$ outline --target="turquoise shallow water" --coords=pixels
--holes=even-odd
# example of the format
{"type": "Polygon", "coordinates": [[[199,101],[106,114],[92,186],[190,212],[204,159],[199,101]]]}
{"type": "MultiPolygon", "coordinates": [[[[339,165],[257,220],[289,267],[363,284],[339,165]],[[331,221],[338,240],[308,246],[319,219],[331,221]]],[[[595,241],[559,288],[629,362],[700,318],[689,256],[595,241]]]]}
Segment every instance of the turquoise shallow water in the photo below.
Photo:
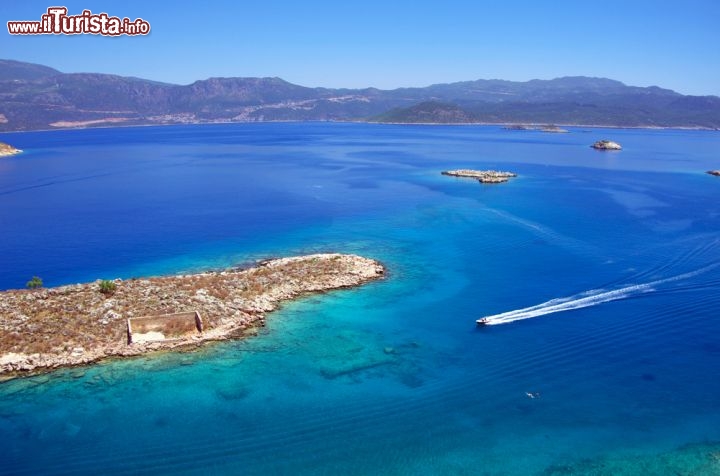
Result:
{"type": "Polygon", "coordinates": [[[217,344],[194,353],[168,354],[68,370],[0,383],[0,474],[588,474],[588,465],[620,460],[630,474],[640,474],[647,459],[692,467],[696,474],[717,474],[711,454],[720,440],[720,345],[717,340],[720,270],[718,180],[702,172],[718,166],[719,134],[693,131],[577,130],[562,135],[507,131],[495,127],[393,126],[337,124],[247,124],[6,134],[5,140],[29,152],[0,162],[1,287],[19,287],[35,273],[51,285],[117,276],[130,277],[228,266],[263,257],[319,251],[353,252],[383,260],[390,272],[385,281],[295,301],[271,316],[261,337],[217,344]],[[440,170],[463,167],[511,169],[520,177],[497,187],[440,176],[440,170]],[[478,330],[473,323],[478,317],[512,312],[523,320],[478,330]],[[621,153],[598,153],[587,146],[599,138],[618,140],[625,147],[621,153]],[[687,462],[680,448],[689,444],[708,444],[699,461],[687,462]]]}

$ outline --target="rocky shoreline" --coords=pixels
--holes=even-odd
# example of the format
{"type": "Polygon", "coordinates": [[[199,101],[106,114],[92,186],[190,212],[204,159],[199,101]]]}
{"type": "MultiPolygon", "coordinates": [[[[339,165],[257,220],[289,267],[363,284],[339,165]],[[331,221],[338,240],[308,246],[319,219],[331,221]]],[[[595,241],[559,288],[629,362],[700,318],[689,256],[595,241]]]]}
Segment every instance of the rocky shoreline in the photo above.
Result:
{"type": "Polygon", "coordinates": [[[462,169],[450,170],[441,172],[442,175],[457,177],[472,178],[477,180],[481,183],[491,184],[507,182],[509,179],[517,176],[517,174],[511,172],[488,170],[484,171],[480,170],[462,169]]]}
{"type": "Polygon", "coordinates": [[[112,281],[115,285],[112,293],[102,292],[101,281],[36,290],[14,290],[0,292],[0,378],[10,378],[19,374],[38,373],[62,367],[83,365],[111,357],[135,356],[158,350],[197,346],[205,342],[254,335],[265,323],[266,314],[277,309],[281,303],[302,295],[356,286],[383,277],[385,270],[380,262],[355,255],[337,254],[316,254],[306,256],[266,260],[253,268],[174,276],[112,281]],[[196,311],[203,317],[203,333],[167,341],[127,344],[127,319],[134,317],[196,311]]]}
{"type": "Polygon", "coordinates": [[[6,143],[2,142],[0,142],[0,157],[10,156],[18,154],[22,152],[22,150],[16,148],[6,143]]]}

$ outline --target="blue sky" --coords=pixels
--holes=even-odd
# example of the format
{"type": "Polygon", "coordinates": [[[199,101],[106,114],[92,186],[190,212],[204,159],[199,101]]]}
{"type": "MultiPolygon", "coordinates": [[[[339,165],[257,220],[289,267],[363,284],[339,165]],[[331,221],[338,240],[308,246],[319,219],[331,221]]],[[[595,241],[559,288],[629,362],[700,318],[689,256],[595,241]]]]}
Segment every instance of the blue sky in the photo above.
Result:
{"type": "Polygon", "coordinates": [[[0,8],[3,30],[0,34],[0,58],[42,63],[66,72],[103,72],[183,84],[214,76],[276,76],[305,86],[390,88],[477,79],[504,79],[521,81],[575,75],[607,77],[638,86],[658,85],[687,94],[720,94],[720,0],[652,1],[481,1],[336,1],[242,0],[230,1],[72,0],[68,1],[2,0],[0,8]],[[10,36],[4,24],[9,20],[38,20],[49,6],[66,5],[72,15],[85,9],[133,19],[141,17],[151,23],[152,31],[148,37],[50,36],[10,36]]]}

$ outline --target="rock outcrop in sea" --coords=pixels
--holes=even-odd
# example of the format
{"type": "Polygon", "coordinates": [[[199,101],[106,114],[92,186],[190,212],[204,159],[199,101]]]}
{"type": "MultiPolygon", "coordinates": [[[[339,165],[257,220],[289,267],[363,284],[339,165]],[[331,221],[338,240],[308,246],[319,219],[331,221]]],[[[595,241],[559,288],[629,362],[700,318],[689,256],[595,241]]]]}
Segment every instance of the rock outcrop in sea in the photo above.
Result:
{"type": "Polygon", "coordinates": [[[715,176],[720,176],[720,170],[710,170],[705,173],[715,176]]]}
{"type": "Polygon", "coordinates": [[[9,156],[21,153],[23,151],[21,150],[16,148],[6,143],[2,142],[0,142],[0,157],[9,156]]]}
{"type": "Polygon", "coordinates": [[[618,143],[613,141],[607,140],[600,140],[595,142],[591,147],[597,150],[621,150],[622,146],[618,143]]]}
{"type": "Polygon", "coordinates": [[[477,180],[481,183],[491,184],[508,182],[509,178],[517,177],[516,173],[502,171],[486,170],[459,169],[440,172],[443,175],[457,177],[472,178],[477,180]]]}
{"type": "Polygon", "coordinates": [[[163,277],[123,280],[115,279],[112,292],[103,292],[102,281],[45,289],[0,291],[0,376],[85,364],[109,357],[133,356],[156,350],[200,345],[204,341],[220,340],[256,334],[256,328],[264,326],[266,314],[276,309],[284,301],[306,294],[356,286],[384,276],[384,267],[377,261],[355,255],[335,254],[317,254],[305,256],[268,260],[248,269],[163,277]],[[202,332],[164,341],[128,343],[127,318],[197,312],[202,318],[202,332]]]}

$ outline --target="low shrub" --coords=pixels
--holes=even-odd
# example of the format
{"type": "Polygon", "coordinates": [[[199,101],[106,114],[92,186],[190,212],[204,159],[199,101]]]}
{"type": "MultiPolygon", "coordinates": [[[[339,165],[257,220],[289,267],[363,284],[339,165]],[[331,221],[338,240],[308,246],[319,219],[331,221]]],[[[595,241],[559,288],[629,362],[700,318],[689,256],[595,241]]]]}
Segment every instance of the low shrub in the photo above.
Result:
{"type": "Polygon", "coordinates": [[[115,292],[117,287],[115,283],[113,281],[107,280],[102,280],[99,284],[99,291],[104,294],[107,295],[111,295],[115,292]]]}
{"type": "Polygon", "coordinates": [[[29,289],[38,289],[43,287],[43,282],[41,278],[37,276],[33,276],[31,280],[26,283],[26,287],[29,289]]]}

